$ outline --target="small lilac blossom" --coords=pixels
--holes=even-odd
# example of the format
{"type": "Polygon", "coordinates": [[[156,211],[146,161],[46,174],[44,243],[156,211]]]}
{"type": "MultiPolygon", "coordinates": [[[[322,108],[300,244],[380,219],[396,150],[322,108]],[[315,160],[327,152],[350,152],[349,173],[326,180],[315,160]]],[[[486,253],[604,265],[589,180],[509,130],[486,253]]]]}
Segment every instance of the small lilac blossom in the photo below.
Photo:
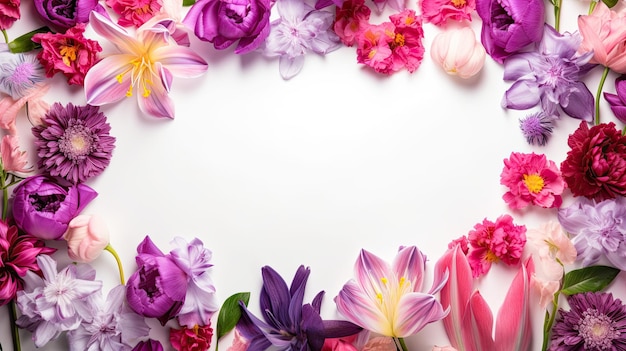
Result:
{"type": "Polygon", "coordinates": [[[545,24],[543,38],[535,47],[535,51],[519,53],[509,57],[504,62],[504,80],[515,81],[505,94],[502,101],[502,107],[520,110],[528,109],[539,104],[549,117],[560,117],[558,106],[569,116],[591,122],[593,119],[594,97],[581,79],[594,65],[588,64],[593,55],[593,51],[580,55],[576,52],[583,38],[576,32],[560,34],[549,25],[545,24]]]}
{"type": "Polygon", "coordinates": [[[584,197],[577,197],[576,202],[566,208],[559,209],[558,214],[559,221],[565,230],[571,235],[578,254],[577,259],[582,261],[582,266],[588,266],[597,262],[603,254],[615,267],[626,271],[626,200],[623,196],[598,202],[584,197]]]}
{"type": "Polygon", "coordinates": [[[210,262],[212,255],[211,251],[203,247],[203,242],[195,237],[189,244],[182,238],[178,237],[172,242],[178,247],[170,252],[170,256],[176,264],[187,276],[187,289],[185,299],[178,316],[178,320],[181,325],[191,328],[196,325],[201,326],[209,325],[211,317],[219,308],[215,295],[215,287],[209,274],[208,269],[213,266],[210,262]]]}
{"type": "Polygon", "coordinates": [[[95,299],[90,311],[93,318],[91,321],[83,321],[78,328],[70,331],[67,334],[71,351],[96,350],[107,351],[130,350],[132,346],[138,341],[148,336],[150,329],[146,323],[144,318],[131,311],[125,303],[125,286],[118,285],[109,292],[106,300],[102,298],[102,294],[95,299]]]}
{"type": "Polygon", "coordinates": [[[524,136],[529,144],[533,145],[537,144],[542,146],[546,144],[554,128],[553,118],[549,117],[543,112],[537,112],[528,115],[520,120],[520,128],[524,136]]]}
{"type": "Polygon", "coordinates": [[[40,255],[37,259],[42,275],[42,277],[29,270],[24,280],[24,290],[17,292],[17,304],[22,314],[16,322],[19,327],[27,329],[33,333],[33,340],[36,347],[41,347],[51,340],[57,338],[62,332],[77,329],[83,321],[91,322],[93,318],[91,304],[91,300],[102,287],[102,281],[95,281],[95,270],[86,264],[76,265],[71,264],[57,272],[57,263],[49,255],[40,255]]]}
{"type": "Polygon", "coordinates": [[[45,81],[45,70],[37,58],[36,54],[20,53],[16,54],[9,52],[7,44],[0,44],[0,91],[17,100],[25,96],[38,83],[45,81]]]}
{"type": "Polygon", "coordinates": [[[626,123],[626,75],[621,75],[616,78],[615,83],[616,95],[608,92],[604,92],[604,96],[616,118],[623,123],[626,123]]]}

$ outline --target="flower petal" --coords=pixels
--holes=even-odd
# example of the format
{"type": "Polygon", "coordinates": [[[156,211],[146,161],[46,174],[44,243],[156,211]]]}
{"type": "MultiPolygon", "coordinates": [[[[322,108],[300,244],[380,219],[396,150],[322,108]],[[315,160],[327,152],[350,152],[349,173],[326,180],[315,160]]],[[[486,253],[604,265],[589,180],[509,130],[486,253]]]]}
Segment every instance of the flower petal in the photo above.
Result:
{"type": "Polygon", "coordinates": [[[393,335],[397,337],[406,337],[415,334],[425,327],[428,324],[443,319],[448,313],[437,300],[434,295],[422,293],[409,293],[402,297],[397,306],[395,319],[393,327],[393,335]]]}
{"type": "Polygon", "coordinates": [[[195,78],[205,73],[208,68],[208,64],[201,56],[194,52],[191,48],[182,46],[168,45],[170,46],[162,46],[154,50],[153,55],[153,59],[155,62],[159,62],[176,77],[189,78],[195,78]]]}
{"type": "Polygon", "coordinates": [[[128,95],[131,85],[131,75],[126,73],[131,70],[131,60],[134,58],[130,55],[114,55],[105,58],[92,67],[87,73],[84,83],[87,103],[91,105],[98,106],[119,101],[128,95]]]}

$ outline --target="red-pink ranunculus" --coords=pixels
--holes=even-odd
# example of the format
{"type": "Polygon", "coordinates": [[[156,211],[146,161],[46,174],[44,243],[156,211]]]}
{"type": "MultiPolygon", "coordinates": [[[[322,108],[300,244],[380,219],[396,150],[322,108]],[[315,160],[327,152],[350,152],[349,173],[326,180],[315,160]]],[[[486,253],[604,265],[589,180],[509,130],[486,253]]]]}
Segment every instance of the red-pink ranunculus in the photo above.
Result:
{"type": "Polygon", "coordinates": [[[211,339],[213,335],[213,330],[210,325],[203,326],[195,326],[191,328],[184,327],[181,329],[170,329],[170,342],[176,351],[205,351],[209,349],[211,344],[211,339]]]}
{"type": "Polygon", "coordinates": [[[102,253],[104,249],[109,243],[110,235],[105,223],[100,216],[79,215],[70,221],[68,229],[62,238],[66,240],[68,247],[68,255],[72,260],[80,262],[90,262],[96,259],[102,253]]]}
{"type": "Polygon", "coordinates": [[[4,30],[8,29],[21,17],[20,8],[21,0],[0,0],[0,30],[4,30]]]}
{"type": "Polygon", "coordinates": [[[422,11],[422,15],[426,21],[439,26],[445,25],[448,20],[461,22],[462,21],[471,21],[471,17],[476,8],[476,0],[420,0],[419,4],[422,11]]]}
{"type": "Polygon", "coordinates": [[[344,44],[351,47],[356,41],[359,34],[369,25],[369,21],[371,10],[364,4],[364,0],[347,0],[343,2],[342,6],[336,8],[336,12],[335,21],[333,25],[334,30],[344,44]]]}
{"type": "Polygon", "coordinates": [[[618,73],[626,73],[626,47],[624,43],[626,40],[626,10],[621,10],[619,13],[608,8],[603,1],[599,1],[593,11],[590,15],[582,15],[578,17],[578,27],[583,40],[579,48],[579,52],[586,52],[593,51],[593,57],[590,62],[600,64],[618,73]]]}
{"type": "Polygon", "coordinates": [[[33,36],[33,41],[41,44],[42,48],[37,57],[46,70],[46,76],[51,77],[56,73],[61,72],[67,77],[70,85],[83,85],[85,76],[87,72],[98,60],[98,54],[102,49],[98,42],[84,37],[85,24],[81,23],[67,30],[65,34],[53,33],[40,33],[33,36]]]}
{"type": "Polygon", "coordinates": [[[117,22],[120,26],[127,27],[136,26],[134,27],[139,27],[155,16],[155,14],[159,13],[162,7],[161,1],[155,0],[106,0],[105,3],[115,11],[120,16],[117,22]]]}

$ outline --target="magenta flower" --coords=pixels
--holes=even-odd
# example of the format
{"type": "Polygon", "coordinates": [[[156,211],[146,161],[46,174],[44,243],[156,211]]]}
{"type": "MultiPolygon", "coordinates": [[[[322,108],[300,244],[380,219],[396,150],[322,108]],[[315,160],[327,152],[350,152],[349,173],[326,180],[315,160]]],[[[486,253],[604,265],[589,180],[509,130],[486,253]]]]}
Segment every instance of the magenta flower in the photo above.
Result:
{"type": "Polygon", "coordinates": [[[616,94],[604,92],[604,96],[616,118],[622,122],[622,123],[626,123],[626,75],[621,75],[615,79],[615,84],[616,94]]]}
{"type": "Polygon", "coordinates": [[[459,22],[466,21],[471,21],[472,15],[476,8],[476,0],[419,0],[418,3],[425,21],[432,23],[438,26],[443,26],[449,21],[455,21],[459,22]]]}
{"type": "Polygon", "coordinates": [[[162,7],[161,1],[153,0],[141,0],[137,1],[129,0],[107,0],[104,2],[120,16],[117,23],[121,26],[126,27],[130,27],[132,26],[139,27],[158,14],[162,7]]]}
{"type": "Polygon", "coordinates": [[[350,321],[370,331],[386,336],[402,338],[415,334],[428,324],[440,320],[445,317],[447,313],[434,295],[440,290],[447,280],[447,275],[439,276],[428,293],[421,292],[424,277],[426,258],[416,246],[402,247],[391,264],[365,250],[361,250],[359,257],[355,265],[355,278],[345,284],[335,299],[338,311],[350,321]]]}
{"type": "Polygon", "coordinates": [[[10,28],[15,22],[21,18],[20,8],[21,0],[2,0],[0,3],[0,30],[5,30],[10,28]]]}
{"type": "Polygon", "coordinates": [[[96,106],[76,106],[71,103],[64,107],[59,103],[54,103],[43,119],[43,125],[32,127],[32,133],[37,138],[35,142],[39,158],[38,167],[53,177],[60,177],[73,184],[81,183],[92,177],[99,175],[109,164],[114,147],[115,138],[109,135],[110,127],[104,114],[96,106]]]}
{"type": "Polygon", "coordinates": [[[89,22],[89,15],[92,9],[101,13],[105,13],[104,8],[99,4],[97,0],[35,0],[34,5],[37,12],[42,21],[56,32],[62,33],[79,23],[85,23],[89,22]]]}
{"type": "Polygon", "coordinates": [[[364,0],[345,0],[341,5],[336,8],[335,20],[333,26],[334,31],[345,45],[352,46],[356,43],[357,39],[361,32],[369,26],[369,20],[371,12],[370,8],[366,6],[364,0]]]}
{"type": "Polygon", "coordinates": [[[513,209],[520,209],[529,205],[529,204],[546,208],[560,207],[562,200],[561,195],[566,187],[566,185],[555,162],[548,160],[544,154],[538,155],[534,153],[528,154],[512,152],[509,158],[504,160],[504,167],[500,179],[500,183],[510,189],[502,196],[506,203],[513,209]]]}
{"type": "Polygon", "coordinates": [[[88,186],[83,184],[65,186],[58,183],[52,178],[42,175],[36,175],[25,179],[18,184],[13,192],[13,203],[12,207],[13,215],[16,225],[25,232],[42,239],[59,239],[66,231],[70,221],[80,213],[88,203],[97,196],[97,192],[88,186]]]}
{"type": "Polygon", "coordinates": [[[148,340],[142,341],[137,344],[132,350],[133,351],[163,351],[164,349],[161,343],[157,340],[150,339],[148,340]]]}

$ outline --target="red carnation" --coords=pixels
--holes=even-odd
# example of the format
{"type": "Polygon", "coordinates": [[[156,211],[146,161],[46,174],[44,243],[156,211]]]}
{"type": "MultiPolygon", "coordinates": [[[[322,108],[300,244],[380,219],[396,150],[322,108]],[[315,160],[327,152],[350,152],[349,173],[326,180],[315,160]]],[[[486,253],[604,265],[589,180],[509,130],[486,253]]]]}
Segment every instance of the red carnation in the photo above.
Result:
{"type": "Polygon", "coordinates": [[[195,325],[193,328],[188,328],[184,325],[182,329],[170,329],[170,342],[176,351],[205,351],[210,348],[211,340],[213,334],[213,330],[209,324],[204,326],[195,325]]]}
{"type": "Polygon", "coordinates": [[[571,148],[561,166],[562,175],[574,196],[582,196],[599,201],[614,198],[618,196],[626,196],[626,136],[622,135],[620,131],[616,129],[614,123],[603,123],[589,128],[587,123],[583,121],[575,132],[568,138],[568,144],[571,148]]]}

